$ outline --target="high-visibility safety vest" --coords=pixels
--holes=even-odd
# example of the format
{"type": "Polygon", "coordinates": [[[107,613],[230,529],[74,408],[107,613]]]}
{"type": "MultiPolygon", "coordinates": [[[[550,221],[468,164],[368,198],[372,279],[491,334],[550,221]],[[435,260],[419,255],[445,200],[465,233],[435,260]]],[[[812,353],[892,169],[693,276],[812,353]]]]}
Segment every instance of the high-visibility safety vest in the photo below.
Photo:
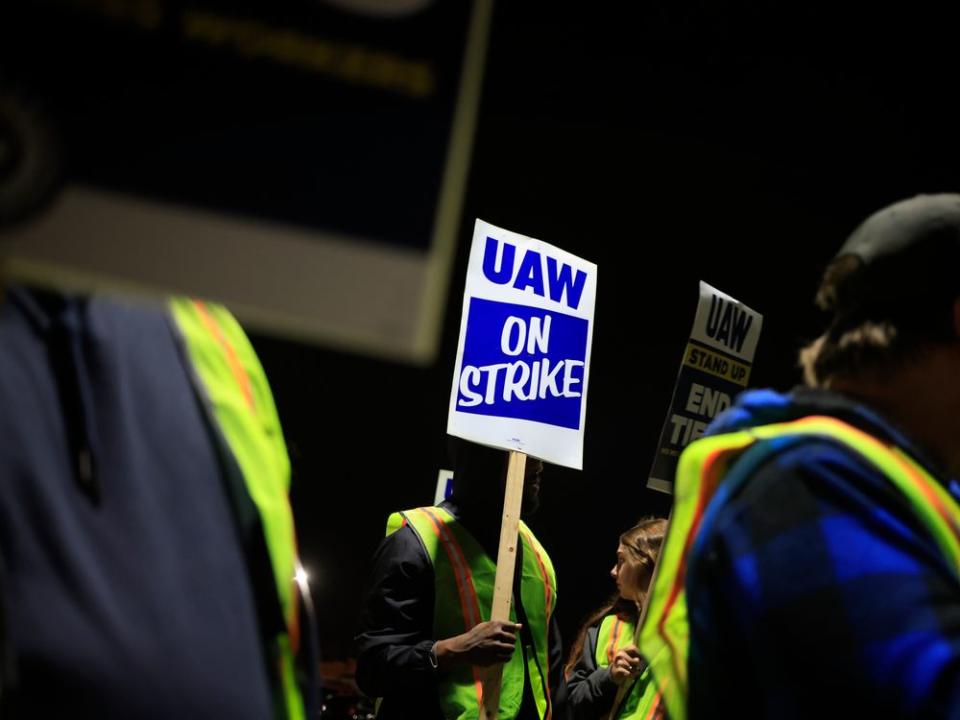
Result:
{"type": "MultiPolygon", "coordinates": [[[[661,695],[653,681],[651,669],[648,664],[633,683],[629,692],[619,707],[615,716],[619,720],[651,720],[656,717],[662,700],[661,695]]],[[[618,651],[635,643],[635,623],[615,615],[604,616],[598,631],[595,659],[598,668],[610,666],[618,651]]]]}
{"type": "Polygon", "coordinates": [[[814,437],[835,442],[857,454],[880,471],[903,496],[915,516],[926,529],[950,566],[960,575],[960,507],[938,481],[905,452],[837,419],[826,416],[811,416],[795,421],[770,425],[704,438],[690,444],[680,458],[676,474],[674,507],[640,638],[640,652],[650,659],[655,681],[663,693],[671,720],[685,720],[687,715],[689,636],[685,583],[687,567],[702,528],[709,528],[719,509],[749,480],[754,470],[776,453],[814,437]]]}
{"type": "MultiPolygon", "coordinates": [[[[417,533],[434,569],[435,589],[433,632],[436,639],[449,638],[463,633],[490,618],[496,572],[496,565],[467,530],[447,511],[439,507],[423,507],[392,514],[388,520],[387,536],[407,524],[417,533]]],[[[510,660],[504,666],[498,719],[506,720],[515,718],[521,706],[526,675],[531,679],[531,691],[541,720],[549,720],[553,714],[549,683],[548,627],[550,617],[556,605],[556,577],[550,558],[526,525],[520,521],[520,535],[522,546],[521,599],[533,644],[533,648],[525,648],[521,637],[510,660]]],[[[449,720],[461,720],[478,717],[482,701],[482,685],[478,667],[459,666],[442,675],[438,684],[438,699],[445,718],[449,720]]],[[[515,601],[511,608],[510,620],[516,622],[515,601]]]]}
{"type": "Polygon", "coordinates": [[[297,554],[292,512],[289,501],[290,464],[274,402],[265,374],[247,337],[232,315],[220,305],[176,297],[169,301],[169,309],[193,374],[193,380],[212,425],[233,462],[226,468],[228,475],[239,472],[240,478],[229,477],[233,506],[242,527],[250,527],[259,519],[272,568],[276,594],[283,620],[277,624],[282,627],[266,651],[275,672],[273,679],[275,718],[299,720],[305,717],[304,704],[295,677],[294,659],[299,643],[298,591],[295,585],[297,554]]]}

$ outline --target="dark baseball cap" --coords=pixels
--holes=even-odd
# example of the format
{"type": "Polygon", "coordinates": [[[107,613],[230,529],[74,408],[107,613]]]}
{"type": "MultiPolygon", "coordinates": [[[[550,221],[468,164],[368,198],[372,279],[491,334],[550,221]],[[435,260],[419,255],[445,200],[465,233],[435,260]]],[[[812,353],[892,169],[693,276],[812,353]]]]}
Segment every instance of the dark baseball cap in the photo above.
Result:
{"type": "MultiPolygon", "coordinates": [[[[817,297],[822,308],[832,311],[846,325],[868,319],[904,321],[917,330],[937,328],[946,331],[948,316],[952,327],[952,300],[960,295],[960,194],[933,194],[918,196],[897,202],[872,214],[852,233],[836,255],[831,268],[841,268],[831,292],[817,297]]],[[[831,276],[829,268],[825,281],[831,276]]]]}

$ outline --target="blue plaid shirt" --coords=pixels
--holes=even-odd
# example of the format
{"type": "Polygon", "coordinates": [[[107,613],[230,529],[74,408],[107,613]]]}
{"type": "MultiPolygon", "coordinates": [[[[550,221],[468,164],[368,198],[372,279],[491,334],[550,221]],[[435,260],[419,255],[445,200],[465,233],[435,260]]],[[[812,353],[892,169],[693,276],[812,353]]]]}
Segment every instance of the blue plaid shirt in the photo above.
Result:
{"type": "MultiPolygon", "coordinates": [[[[691,635],[690,662],[690,717],[761,717],[765,718],[880,717],[960,718],[960,581],[893,485],[860,457],[831,441],[812,438],[773,454],[734,497],[707,513],[688,568],[687,593],[691,635]]],[[[746,392],[707,432],[715,434],[817,414],[834,416],[908,452],[958,498],[958,484],[945,478],[912,442],[870,410],[836,394],[802,388],[786,396],[767,391],[746,392]]]]}

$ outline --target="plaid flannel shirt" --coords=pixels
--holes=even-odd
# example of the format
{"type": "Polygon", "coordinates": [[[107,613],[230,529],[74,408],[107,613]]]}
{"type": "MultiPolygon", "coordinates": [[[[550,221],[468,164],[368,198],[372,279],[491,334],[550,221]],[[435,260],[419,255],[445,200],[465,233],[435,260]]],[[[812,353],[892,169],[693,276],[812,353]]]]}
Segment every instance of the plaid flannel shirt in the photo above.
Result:
{"type": "MultiPolygon", "coordinates": [[[[739,493],[711,515],[695,546],[686,578],[691,637],[690,660],[690,716],[788,718],[831,717],[960,717],[960,581],[893,485],[861,457],[834,442],[814,437],[770,457],[739,493]]],[[[784,397],[766,390],[747,393],[708,430],[714,434],[817,414],[834,416],[900,448],[920,462],[958,498],[958,485],[939,472],[908,439],[870,410],[833,393],[803,389],[784,397]]]]}

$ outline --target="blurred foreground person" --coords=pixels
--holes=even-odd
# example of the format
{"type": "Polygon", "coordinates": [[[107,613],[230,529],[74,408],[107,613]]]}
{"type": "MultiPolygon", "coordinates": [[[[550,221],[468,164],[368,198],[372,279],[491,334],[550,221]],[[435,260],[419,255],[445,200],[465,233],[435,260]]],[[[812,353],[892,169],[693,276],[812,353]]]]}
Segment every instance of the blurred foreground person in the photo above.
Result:
{"type": "Polygon", "coordinates": [[[302,718],[306,709],[295,679],[294,656],[300,643],[311,646],[309,627],[301,628],[294,531],[288,499],[289,462],[269,387],[252,347],[233,317],[223,307],[184,299],[156,307],[10,286],[0,308],[0,699],[4,718],[75,717],[122,718],[302,718]]]}
{"type": "Polygon", "coordinates": [[[905,200],[871,215],[847,240],[824,275],[816,300],[832,317],[825,333],[800,354],[808,386],[786,395],[765,391],[748,392],[709,428],[708,436],[690,445],[680,459],[676,480],[676,501],[639,646],[665,696],[671,717],[807,718],[814,717],[958,718],[960,711],[960,487],[955,480],[960,463],[960,195],[934,195],[905,200]]]}

